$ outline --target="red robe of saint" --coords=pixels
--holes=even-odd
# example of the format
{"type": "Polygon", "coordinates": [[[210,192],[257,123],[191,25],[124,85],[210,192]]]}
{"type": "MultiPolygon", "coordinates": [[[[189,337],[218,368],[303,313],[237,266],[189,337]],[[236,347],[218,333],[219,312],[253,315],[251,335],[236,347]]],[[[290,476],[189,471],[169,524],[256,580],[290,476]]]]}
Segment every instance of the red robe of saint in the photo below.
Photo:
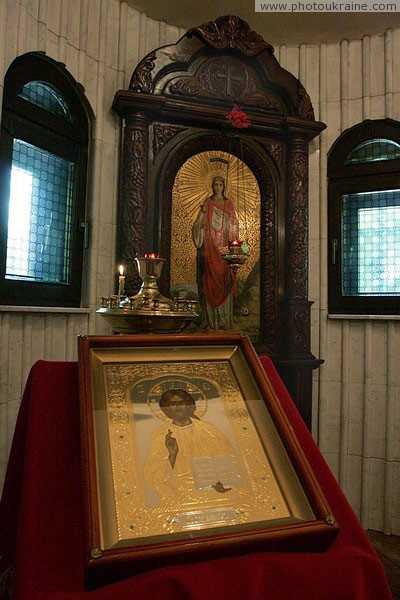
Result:
{"type": "Polygon", "coordinates": [[[236,295],[236,278],[232,276],[232,272],[227,264],[221,256],[220,248],[228,245],[228,240],[234,240],[238,238],[238,223],[233,205],[230,200],[216,201],[211,197],[204,202],[207,209],[204,218],[204,254],[205,266],[202,278],[203,291],[209,303],[216,307],[222,306],[231,290],[236,295]]]}

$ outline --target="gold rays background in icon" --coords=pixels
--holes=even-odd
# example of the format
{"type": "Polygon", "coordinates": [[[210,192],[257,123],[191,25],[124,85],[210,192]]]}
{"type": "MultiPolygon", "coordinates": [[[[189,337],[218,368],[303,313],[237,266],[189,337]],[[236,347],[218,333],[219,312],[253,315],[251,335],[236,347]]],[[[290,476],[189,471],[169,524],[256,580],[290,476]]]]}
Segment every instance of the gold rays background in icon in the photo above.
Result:
{"type": "Polygon", "coordinates": [[[187,160],[179,170],[175,179],[172,195],[172,201],[171,272],[171,285],[196,282],[196,249],[193,243],[191,233],[192,225],[204,200],[212,194],[212,179],[217,175],[224,176],[226,183],[226,196],[233,202],[239,222],[239,236],[241,240],[249,244],[249,257],[247,263],[239,270],[238,277],[245,280],[259,259],[260,245],[260,192],[255,176],[246,164],[237,157],[229,153],[214,150],[199,153],[187,160]]]}

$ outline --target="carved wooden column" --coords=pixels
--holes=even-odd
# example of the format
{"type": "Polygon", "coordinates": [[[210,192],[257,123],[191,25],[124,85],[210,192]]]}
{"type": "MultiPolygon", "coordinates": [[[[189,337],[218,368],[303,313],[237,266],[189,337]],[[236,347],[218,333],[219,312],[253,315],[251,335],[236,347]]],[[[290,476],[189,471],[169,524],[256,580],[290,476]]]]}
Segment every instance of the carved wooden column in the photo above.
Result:
{"type": "Polygon", "coordinates": [[[310,304],[308,300],[308,142],[301,137],[296,137],[291,140],[288,162],[288,186],[286,216],[286,278],[285,309],[288,325],[288,334],[285,338],[285,351],[289,357],[310,357],[310,304]]]}
{"type": "Polygon", "coordinates": [[[283,353],[285,357],[277,362],[277,367],[291,394],[296,400],[297,406],[307,426],[311,429],[312,411],[312,372],[321,362],[312,355],[310,347],[310,307],[312,303],[308,299],[308,141],[300,136],[292,138],[289,148],[287,169],[288,177],[286,212],[286,219],[285,298],[283,307],[284,321],[286,325],[281,328],[284,340],[283,353]]]}
{"type": "Polygon", "coordinates": [[[148,161],[149,125],[146,115],[140,111],[126,115],[124,126],[123,145],[122,152],[121,189],[119,211],[118,261],[126,265],[126,292],[129,296],[137,292],[141,285],[141,281],[135,268],[135,254],[146,251],[146,220],[148,161]]]}

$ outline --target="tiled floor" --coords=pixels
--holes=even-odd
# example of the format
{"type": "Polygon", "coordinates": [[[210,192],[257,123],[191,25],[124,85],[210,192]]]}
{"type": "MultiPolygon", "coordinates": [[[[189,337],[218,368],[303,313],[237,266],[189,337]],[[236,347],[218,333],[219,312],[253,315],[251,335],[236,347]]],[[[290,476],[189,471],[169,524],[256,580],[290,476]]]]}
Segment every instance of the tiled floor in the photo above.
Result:
{"type": "Polygon", "coordinates": [[[393,597],[393,600],[400,600],[400,536],[388,536],[381,533],[369,530],[367,534],[382,562],[386,573],[393,597]]]}

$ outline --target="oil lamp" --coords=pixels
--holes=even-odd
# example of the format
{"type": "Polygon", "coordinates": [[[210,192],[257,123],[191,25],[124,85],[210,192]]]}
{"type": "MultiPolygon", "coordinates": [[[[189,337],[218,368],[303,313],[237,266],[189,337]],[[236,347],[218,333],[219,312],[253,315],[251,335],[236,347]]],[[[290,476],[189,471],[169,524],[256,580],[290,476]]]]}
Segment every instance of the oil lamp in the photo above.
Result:
{"type": "Polygon", "coordinates": [[[228,242],[228,246],[221,248],[221,256],[229,266],[232,271],[236,274],[239,268],[246,262],[248,257],[246,251],[247,245],[240,240],[233,240],[228,242]]]}
{"type": "MultiPolygon", "coordinates": [[[[229,266],[233,273],[236,274],[239,268],[247,261],[249,250],[248,244],[238,239],[228,241],[228,246],[220,249],[221,256],[229,266]]],[[[243,199],[243,208],[245,237],[248,239],[247,224],[247,210],[245,192],[243,165],[243,144],[240,136],[237,134],[232,137],[239,140],[239,148],[240,160],[237,161],[237,171],[236,175],[237,189],[236,195],[239,207],[241,196],[243,199]],[[241,187],[241,194],[238,188],[241,187]]],[[[248,116],[236,104],[233,109],[228,113],[227,118],[229,125],[237,129],[247,128],[249,125],[248,116]]],[[[229,148],[229,155],[231,150],[231,145],[229,148]]]]}

